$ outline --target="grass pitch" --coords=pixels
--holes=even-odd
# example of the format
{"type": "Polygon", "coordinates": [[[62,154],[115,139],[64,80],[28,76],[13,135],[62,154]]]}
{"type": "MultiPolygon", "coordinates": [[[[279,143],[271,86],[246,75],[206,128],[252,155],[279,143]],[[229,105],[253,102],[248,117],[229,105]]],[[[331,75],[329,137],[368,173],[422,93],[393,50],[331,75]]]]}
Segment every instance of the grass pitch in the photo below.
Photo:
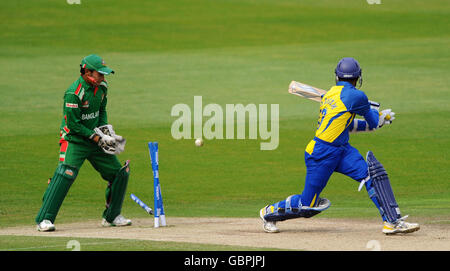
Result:
{"type": "MultiPolygon", "coordinates": [[[[123,161],[130,158],[132,171],[123,210],[124,215],[131,217],[147,216],[128,196],[133,192],[151,206],[153,198],[152,176],[147,141],[158,141],[160,145],[160,177],[167,216],[196,216],[255,217],[262,206],[302,191],[305,173],[303,154],[305,146],[313,136],[318,110],[318,104],[288,94],[287,88],[291,79],[328,89],[334,82],[333,71],[338,60],[345,56],[356,57],[362,66],[364,81],[362,88],[371,100],[379,101],[383,108],[392,108],[397,114],[394,124],[374,133],[353,135],[349,142],[364,154],[371,149],[388,171],[402,213],[424,217],[438,217],[448,221],[450,205],[450,161],[447,149],[450,144],[449,103],[450,34],[448,29],[450,10],[447,1],[382,1],[382,5],[370,5],[365,1],[268,1],[263,0],[117,1],[82,1],[82,5],[69,5],[64,1],[8,1],[1,4],[0,59],[0,89],[2,98],[0,102],[0,226],[33,224],[47,181],[57,165],[59,129],[63,92],[78,77],[78,65],[83,56],[93,53],[101,55],[117,74],[107,77],[110,83],[108,115],[117,132],[127,138],[126,151],[118,157],[123,161]],[[193,140],[174,140],[170,132],[172,122],[171,109],[175,104],[184,103],[192,107],[195,94],[203,97],[203,104],[216,103],[225,108],[225,104],[280,104],[280,146],[275,151],[260,151],[259,144],[264,140],[207,140],[203,148],[195,148],[193,140]]],[[[102,217],[106,184],[86,162],[62,207],[56,224],[102,217]]],[[[331,200],[333,207],[320,215],[331,217],[373,217],[379,215],[364,191],[357,193],[357,183],[344,176],[335,174],[321,195],[331,200]]]]}

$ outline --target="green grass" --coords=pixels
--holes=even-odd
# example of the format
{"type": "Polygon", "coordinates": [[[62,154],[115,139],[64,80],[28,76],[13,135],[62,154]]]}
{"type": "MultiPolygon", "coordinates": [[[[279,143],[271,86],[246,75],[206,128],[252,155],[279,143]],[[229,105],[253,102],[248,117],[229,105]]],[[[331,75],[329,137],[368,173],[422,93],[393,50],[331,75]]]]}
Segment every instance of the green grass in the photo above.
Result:
{"type": "Polygon", "coordinates": [[[218,245],[198,244],[193,243],[173,242],[150,241],[130,239],[111,239],[89,238],[50,237],[22,236],[0,236],[0,251],[250,251],[254,250],[263,251],[268,249],[247,247],[218,245]]]}
{"type": "MultiPolygon", "coordinates": [[[[76,79],[81,58],[90,53],[99,53],[118,74],[107,77],[110,84],[108,111],[110,120],[117,132],[127,138],[126,150],[119,160],[131,159],[132,172],[123,211],[129,217],[147,216],[129,197],[132,192],[151,205],[153,197],[152,178],[147,141],[160,142],[160,175],[167,216],[256,217],[260,207],[302,191],[305,172],[302,152],[314,133],[318,104],[287,94],[287,86],[292,79],[328,89],[334,82],[333,70],[340,57],[352,56],[358,59],[363,68],[364,81],[363,88],[368,97],[397,112],[395,124],[374,133],[353,135],[350,142],[364,154],[371,149],[387,169],[402,212],[415,216],[449,218],[450,161],[447,149],[450,144],[449,105],[450,33],[448,29],[450,8],[447,1],[383,1],[381,5],[369,5],[364,1],[273,1],[269,0],[111,1],[82,1],[82,5],[67,5],[64,1],[3,1],[0,5],[2,21],[0,35],[0,115],[0,227],[33,224],[46,184],[57,164],[59,127],[63,91],[76,79]],[[203,104],[280,104],[280,145],[275,151],[259,151],[260,140],[207,140],[204,147],[196,148],[191,140],[174,140],[169,131],[174,118],[170,114],[172,106],[181,102],[192,106],[194,95],[203,95],[203,104]]],[[[103,210],[105,183],[86,162],[61,209],[57,223],[99,218],[103,210]]],[[[364,191],[357,193],[357,183],[342,175],[334,174],[322,195],[332,200],[332,208],[320,215],[326,217],[373,217],[379,215],[364,191]]]]}

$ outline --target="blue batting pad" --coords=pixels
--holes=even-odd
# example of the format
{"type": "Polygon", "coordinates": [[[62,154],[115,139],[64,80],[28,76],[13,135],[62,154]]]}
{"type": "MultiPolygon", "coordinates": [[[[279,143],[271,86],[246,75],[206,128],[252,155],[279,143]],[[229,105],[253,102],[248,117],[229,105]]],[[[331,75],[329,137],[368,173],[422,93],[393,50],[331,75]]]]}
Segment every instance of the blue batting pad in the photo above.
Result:
{"type": "Polygon", "coordinates": [[[378,203],[377,207],[379,208],[380,213],[384,220],[394,223],[401,217],[399,207],[397,203],[386,171],[382,164],[377,160],[371,151],[369,151],[366,156],[366,159],[368,166],[370,178],[370,181],[366,183],[366,188],[368,192],[369,196],[372,200],[377,199],[373,201],[378,203]]]}

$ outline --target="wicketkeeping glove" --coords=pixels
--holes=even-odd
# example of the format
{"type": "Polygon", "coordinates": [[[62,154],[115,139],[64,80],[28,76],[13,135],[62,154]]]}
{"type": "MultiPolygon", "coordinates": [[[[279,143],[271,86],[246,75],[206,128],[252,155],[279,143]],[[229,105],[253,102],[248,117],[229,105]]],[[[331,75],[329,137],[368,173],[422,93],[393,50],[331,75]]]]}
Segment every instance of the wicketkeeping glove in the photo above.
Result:
{"type": "Polygon", "coordinates": [[[125,138],[124,138],[121,136],[116,134],[114,130],[112,125],[108,124],[106,125],[105,125],[98,127],[102,133],[111,137],[115,139],[114,148],[114,154],[119,154],[124,151],[126,142],[125,138]]]}
{"type": "Polygon", "coordinates": [[[99,128],[94,128],[94,134],[91,135],[89,139],[93,139],[96,135],[99,137],[97,144],[105,153],[110,154],[115,154],[116,150],[116,139],[109,135],[104,134],[99,128]]]}
{"type": "Polygon", "coordinates": [[[378,128],[379,128],[386,124],[391,124],[392,122],[395,118],[395,112],[394,112],[390,109],[385,109],[380,112],[379,122],[378,124],[378,128]]]}

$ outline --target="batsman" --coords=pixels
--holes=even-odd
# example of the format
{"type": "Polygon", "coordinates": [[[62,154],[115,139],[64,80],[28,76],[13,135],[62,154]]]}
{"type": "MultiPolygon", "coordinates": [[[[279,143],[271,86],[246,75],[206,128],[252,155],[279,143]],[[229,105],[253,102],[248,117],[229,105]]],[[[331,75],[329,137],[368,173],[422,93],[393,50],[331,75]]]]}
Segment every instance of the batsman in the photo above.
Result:
{"type": "Polygon", "coordinates": [[[116,134],[112,125],[108,124],[107,111],[106,112],[108,85],[104,76],[115,72],[108,67],[100,56],[93,54],[83,58],[80,65],[80,76],[66,91],[64,96],[62,121],[60,127],[60,141],[59,162],[52,178],[49,179],[49,183],[43,197],[42,205],[35,219],[38,231],[55,231],[54,223],[59,210],[71,186],[75,180],[84,161],[88,160],[94,168],[107,183],[106,194],[106,207],[103,213],[102,226],[124,226],[131,225],[131,220],[125,218],[121,215],[121,211],[130,173],[129,160],[122,166],[116,155],[124,151],[126,140],[121,136],[116,134]]]}
{"type": "Polygon", "coordinates": [[[405,222],[406,216],[402,217],[391,186],[387,171],[370,150],[367,154],[365,160],[355,147],[349,144],[349,134],[353,133],[374,131],[391,124],[395,117],[395,113],[388,109],[380,111],[378,103],[371,103],[364,92],[358,89],[362,83],[362,71],[358,62],[353,58],[344,58],[339,61],[335,70],[336,85],[321,97],[319,116],[315,137],[307,144],[304,154],[306,169],[306,175],[304,188],[301,194],[292,195],[283,200],[266,206],[260,210],[260,216],[263,221],[263,230],[270,233],[279,232],[277,222],[295,218],[310,218],[329,208],[331,203],[328,199],[319,197],[333,173],[337,172],[345,175],[360,183],[359,190],[365,187],[371,200],[379,211],[383,222],[382,232],[386,234],[409,233],[419,230],[419,224],[405,222]]]}

